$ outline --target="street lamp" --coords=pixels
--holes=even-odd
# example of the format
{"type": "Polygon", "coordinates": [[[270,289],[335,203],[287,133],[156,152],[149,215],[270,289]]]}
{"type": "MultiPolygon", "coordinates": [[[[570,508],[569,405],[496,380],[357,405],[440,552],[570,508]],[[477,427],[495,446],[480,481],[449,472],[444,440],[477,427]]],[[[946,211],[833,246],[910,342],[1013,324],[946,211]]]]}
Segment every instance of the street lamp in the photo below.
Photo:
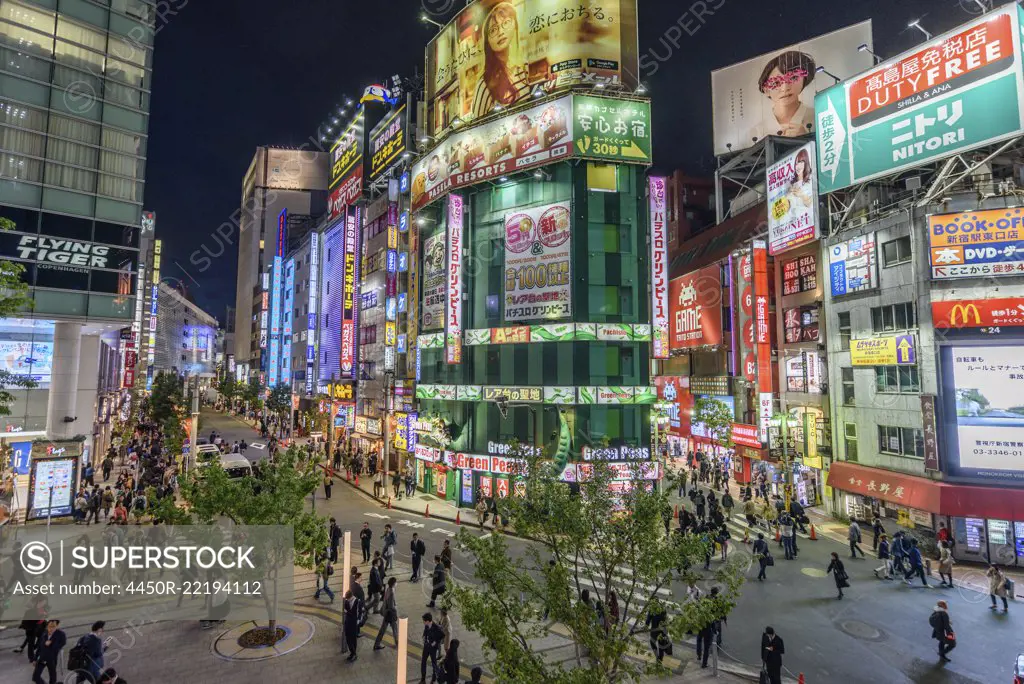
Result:
{"type": "Polygon", "coordinates": [[[662,465],[662,477],[659,481],[659,485],[663,491],[664,485],[664,478],[667,471],[667,449],[663,459],[659,447],[661,426],[668,426],[669,418],[669,412],[672,406],[671,402],[659,401],[652,406],[651,415],[651,422],[653,426],[653,435],[652,450],[653,454],[662,465]]]}
{"type": "Polygon", "coordinates": [[[932,40],[932,34],[925,29],[920,25],[920,19],[916,19],[908,23],[908,28],[915,28],[922,32],[925,36],[926,40],[932,40]]]}
{"type": "Polygon", "coordinates": [[[780,413],[772,416],[768,423],[773,427],[779,428],[782,442],[782,456],[784,472],[784,496],[785,510],[789,512],[790,506],[792,485],[790,480],[791,474],[791,464],[788,451],[788,433],[790,429],[795,429],[799,424],[796,418],[784,413],[780,413]]]}
{"type": "Polygon", "coordinates": [[[426,12],[422,12],[420,15],[421,22],[428,23],[433,25],[439,28],[443,28],[442,24],[430,18],[426,12]]]}

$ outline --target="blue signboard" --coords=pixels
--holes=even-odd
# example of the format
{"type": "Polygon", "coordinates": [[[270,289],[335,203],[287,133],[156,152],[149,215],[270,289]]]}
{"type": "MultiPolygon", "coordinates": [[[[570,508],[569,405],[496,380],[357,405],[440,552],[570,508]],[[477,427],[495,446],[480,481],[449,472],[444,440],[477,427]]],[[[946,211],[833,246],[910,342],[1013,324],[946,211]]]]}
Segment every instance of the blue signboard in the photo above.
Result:
{"type": "Polygon", "coordinates": [[[408,271],[408,253],[403,251],[399,252],[398,259],[398,272],[404,272],[408,271]]]}
{"type": "Polygon", "coordinates": [[[10,469],[18,475],[25,475],[29,474],[30,455],[32,442],[27,441],[25,442],[16,442],[11,444],[12,450],[10,458],[10,469]]]}

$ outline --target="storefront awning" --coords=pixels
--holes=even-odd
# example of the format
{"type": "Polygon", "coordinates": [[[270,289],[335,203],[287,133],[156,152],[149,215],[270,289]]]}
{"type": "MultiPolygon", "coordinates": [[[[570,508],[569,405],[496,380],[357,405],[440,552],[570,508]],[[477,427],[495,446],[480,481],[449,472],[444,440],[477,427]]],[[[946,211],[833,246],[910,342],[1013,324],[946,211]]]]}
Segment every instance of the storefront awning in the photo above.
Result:
{"type": "Polygon", "coordinates": [[[1024,494],[1021,490],[951,484],[911,475],[844,462],[836,462],[831,465],[828,481],[830,487],[941,515],[1012,520],[1024,520],[1024,494]]]}

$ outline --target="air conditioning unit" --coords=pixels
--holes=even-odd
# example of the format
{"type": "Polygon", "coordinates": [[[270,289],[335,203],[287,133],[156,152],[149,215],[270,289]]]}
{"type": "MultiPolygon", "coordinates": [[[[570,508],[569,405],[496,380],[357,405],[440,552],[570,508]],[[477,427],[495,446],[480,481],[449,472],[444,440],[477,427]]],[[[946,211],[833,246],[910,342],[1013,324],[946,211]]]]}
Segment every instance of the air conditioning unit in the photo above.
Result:
{"type": "Polygon", "coordinates": [[[866,215],[859,215],[861,216],[856,216],[849,219],[847,225],[847,229],[855,229],[863,227],[867,224],[868,220],[866,215]]]}

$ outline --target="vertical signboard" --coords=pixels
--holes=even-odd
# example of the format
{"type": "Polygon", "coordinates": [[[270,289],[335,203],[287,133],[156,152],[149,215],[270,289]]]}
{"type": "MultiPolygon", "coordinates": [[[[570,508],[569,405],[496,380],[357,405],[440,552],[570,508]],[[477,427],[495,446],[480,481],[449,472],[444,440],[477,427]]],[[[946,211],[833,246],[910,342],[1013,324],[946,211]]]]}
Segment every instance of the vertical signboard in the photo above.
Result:
{"type": "Polygon", "coordinates": [[[318,314],[319,272],[320,257],[319,250],[319,233],[314,231],[310,235],[309,275],[308,284],[308,310],[306,326],[307,333],[305,394],[310,397],[314,392],[314,382],[316,354],[316,338],[318,314]]]}
{"type": "Polygon", "coordinates": [[[733,317],[734,361],[737,375],[742,376],[749,384],[755,384],[757,380],[757,366],[754,330],[753,259],[751,250],[749,246],[743,250],[736,252],[729,258],[733,276],[732,281],[733,317]]]}
{"type": "Polygon", "coordinates": [[[278,217],[277,240],[276,256],[283,257],[286,251],[287,235],[287,228],[288,214],[287,207],[280,212],[278,217]]]}
{"type": "Polygon", "coordinates": [[[1014,3],[966,23],[845,82],[820,92],[814,97],[821,192],[826,193],[894,173],[961,152],[1019,135],[1024,125],[1022,98],[1024,90],[1020,60],[1020,9],[1014,3]]]}
{"type": "Polygon", "coordinates": [[[776,255],[814,241],[819,235],[817,186],[814,143],[811,141],[767,168],[768,239],[769,254],[776,255]]]}
{"type": "Polygon", "coordinates": [[[505,217],[505,250],[504,321],[559,320],[571,317],[571,215],[568,201],[508,213],[505,217]]]}
{"type": "Polygon", "coordinates": [[[669,278],[668,241],[666,219],[666,181],[664,177],[650,176],[649,181],[649,203],[651,234],[650,238],[651,252],[651,284],[652,306],[651,313],[652,335],[652,358],[665,359],[669,357],[669,278]]]}
{"type": "Polygon", "coordinates": [[[936,472],[940,470],[937,445],[936,403],[936,397],[932,395],[921,394],[920,399],[922,416],[925,468],[936,472]]]}
{"type": "Polygon", "coordinates": [[[275,256],[272,263],[270,290],[270,314],[268,352],[268,358],[265,367],[268,373],[268,386],[278,385],[280,366],[279,361],[281,330],[282,290],[282,275],[283,266],[281,257],[275,256]]]}
{"type": "Polygon", "coordinates": [[[329,185],[330,192],[328,207],[331,219],[341,216],[347,207],[362,195],[363,187],[363,154],[365,109],[361,108],[339,137],[330,150],[332,164],[329,185]]]}
{"type": "Polygon", "coordinates": [[[294,291],[295,259],[289,259],[285,265],[284,297],[284,314],[282,338],[281,381],[287,384],[290,390],[292,389],[292,368],[291,364],[292,340],[294,325],[293,317],[294,313],[294,291]]]}
{"type": "Polygon", "coordinates": [[[356,208],[347,210],[345,218],[344,253],[344,275],[342,299],[342,307],[340,363],[342,377],[355,378],[356,331],[354,302],[357,282],[358,246],[359,230],[358,223],[360,211],[356,208]]]}
{"type": "Polygon", "coordinates": [[[878,285],[878,276],[875,249],[875,233],[870,233],[829,246],[829,272],[831,293],[833,297],[875,289],[878,285]]]}
{"type": "Polygon", "coordinates": [[[769,286],[767,268],[767,247],[763,240],[754,240],[753,245],[754,282],[753,299],[754,310],[753,323],[757,362],[757,381],[759,401],[758,425],[762,442],[767,442],[769,422],[773,413],[773,388],[771,366],[771,344],[769,324],[769,286]]]}
{"type": "Polygon", "coordinates": [[[447,260],[446,258],[447,288],[445,306],[446,360],[449,364],[461,364],[462,348],[462,289],[463,285],[462,264],[463,234],[463,198],[456,194],[450,194],[448,205],[447,228],[448,241],[446,246],[447,260]]]}

